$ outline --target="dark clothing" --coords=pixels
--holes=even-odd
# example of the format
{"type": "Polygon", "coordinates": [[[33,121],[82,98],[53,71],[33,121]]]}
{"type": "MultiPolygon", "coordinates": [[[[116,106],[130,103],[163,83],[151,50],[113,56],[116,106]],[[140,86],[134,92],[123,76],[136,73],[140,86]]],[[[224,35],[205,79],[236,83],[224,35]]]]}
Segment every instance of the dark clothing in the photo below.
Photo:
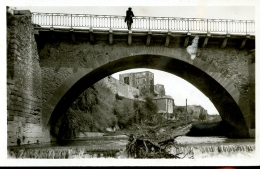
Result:
{"type": "Polygon", "coordinates": [[[133,11],[132,11],[128,9],[126,12],[125,22],[128,21],[130,21],[130,23],[133,23],[133,21],[132,17],[134,17],[133,11]]]}

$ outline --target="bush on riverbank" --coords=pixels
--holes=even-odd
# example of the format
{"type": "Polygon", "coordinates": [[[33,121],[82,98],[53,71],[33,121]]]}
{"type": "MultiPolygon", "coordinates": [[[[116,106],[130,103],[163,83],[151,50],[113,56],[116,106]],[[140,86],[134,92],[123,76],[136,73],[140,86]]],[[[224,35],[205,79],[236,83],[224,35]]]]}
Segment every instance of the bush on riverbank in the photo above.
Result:
{"type": "Polygon", "coordinates": [[[75,138],[79,132],[89,132],[87,131],[96,132],[103,132],[105,128],[117,125],[117,117],[113,113],[113,104],[115,100],[115,95],[109,91],[106,87],[101,84],[103,83],[97,83],[92,86],[85,91],[77,98],[63,117],[59,121],[55,126],[56,130],[55,132],[56,136],[60,139],[71,138],[75,138]]]}

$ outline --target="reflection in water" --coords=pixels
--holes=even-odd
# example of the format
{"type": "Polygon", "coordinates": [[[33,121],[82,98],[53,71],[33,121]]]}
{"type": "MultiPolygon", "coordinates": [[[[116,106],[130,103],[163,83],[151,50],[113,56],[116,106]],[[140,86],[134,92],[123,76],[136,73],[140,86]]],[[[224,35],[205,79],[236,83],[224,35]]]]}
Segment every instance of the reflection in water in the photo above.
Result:
{"type": "MultiPolygon", "coordinates": [[[[83,140],[81,137],[81,140],[74,140],[65,144],[67,145],[59,145],[55,144],[49,145],[41,145],[33,147],[31,146],[16,146],[8,147],[8,158],[20,158],[25,159],[29,158],[40,159],[62,159],[95,158],[127,158],[127,154],[125,148],[127,143],[127,139],[117,138],[118,139],[99,138],[94,138],[83,140]]],[[[176,139],[177,146],[168,147],[167,153],[175,155],[177,154],[181,158],[186,158],[191,159],[202,158],[241,157],[254,157],[255,147],[254,140],[250,139],[242,139],[236,140],[232,139],[228,139],[224,137],[191,137],[181,136],[176,139]]]]}

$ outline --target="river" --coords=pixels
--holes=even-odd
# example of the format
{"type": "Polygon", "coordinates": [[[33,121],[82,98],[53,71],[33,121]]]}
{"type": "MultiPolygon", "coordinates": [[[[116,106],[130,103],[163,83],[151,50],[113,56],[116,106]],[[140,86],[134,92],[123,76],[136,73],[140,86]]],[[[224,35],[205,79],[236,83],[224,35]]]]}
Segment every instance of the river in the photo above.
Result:
{"type": "MultiPolygon", "coordinates": [[[[8,146],[8,158],[20,158],[27,159],[25,158],[51,159],[84,158],[127,158],[127,154],[125,150],[126,146],[128,142],[128,137],[124,135],[120,135],[116,136],[88,137],[75,138],[75,139],[66,141],[61,144],[54,143],[48,144],[36,144],[16,146],[8,146]]],[[[196,137],[180,136],[175,139],[178,146],[177,147],[170,147],[168,151],[171,154],[179,154],[178,157],[180,158],[193,159],[210,158],[229,157],[227,158],[235,157],[252,158],[255,154],[255,139],[231,139],[224,137],[196,137]]]]}

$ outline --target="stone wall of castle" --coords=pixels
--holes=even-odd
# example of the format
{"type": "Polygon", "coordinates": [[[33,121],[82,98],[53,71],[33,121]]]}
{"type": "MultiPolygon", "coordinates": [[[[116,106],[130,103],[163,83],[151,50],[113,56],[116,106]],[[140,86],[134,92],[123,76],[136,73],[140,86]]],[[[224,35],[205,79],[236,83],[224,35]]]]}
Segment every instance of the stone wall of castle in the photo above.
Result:
{"type": "Polygon", "coordinates": [[[133,99],[137,96],[139,96],[139,90],[126,84],[123,82],[116,79],[111,76],[109,76],[103,79],[102,80],[111,91],[115,94],[117,94],[122,97],[126,98],[133,99]]]}

